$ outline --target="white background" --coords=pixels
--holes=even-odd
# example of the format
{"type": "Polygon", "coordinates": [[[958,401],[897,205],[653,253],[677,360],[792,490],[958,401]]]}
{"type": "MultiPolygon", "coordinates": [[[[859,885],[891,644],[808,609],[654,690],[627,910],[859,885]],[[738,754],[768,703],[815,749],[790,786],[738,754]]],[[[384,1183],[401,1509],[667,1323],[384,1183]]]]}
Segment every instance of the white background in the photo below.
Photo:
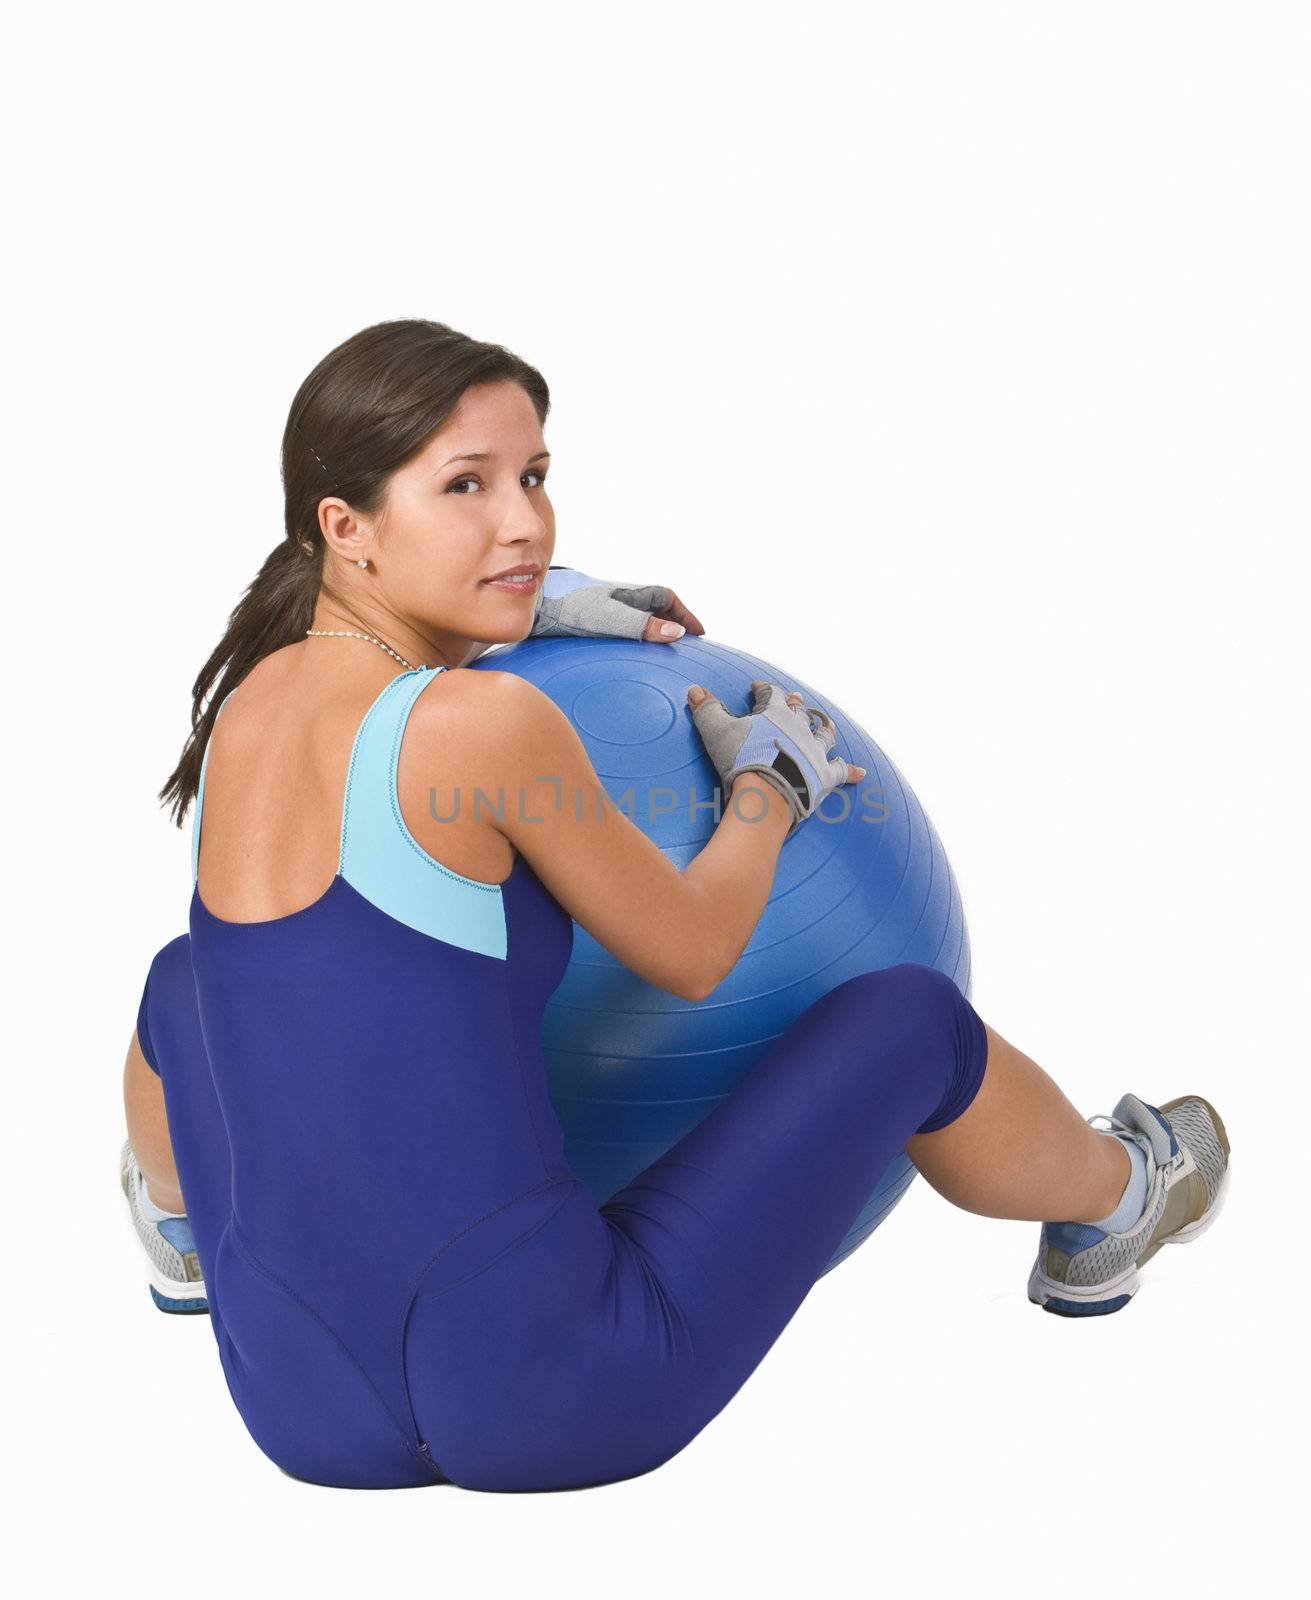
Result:
{"type": "Polygon", "coordinates": [[[1271,1577],[1302,1544],[1293,1484],[1304,1442],[1307,856],[1305,847],[1309,18],[1301,5],[1124,3],[396,7],[364,5],[41,7],[12,32],[4,129],[9,161],[5,512],[9,1054],[7,1457],[22,1477],[8,1498],[35,1568],[105,1592],[479,1593],[591,1596],[746,1593],[1223,1591],[1271,1577]],[[714,636],[791,667],[861,721],[912,782],[949,850],[966,901],[980,1014],[1048,1069],[1085,1114],[1198,1091],[1222,1109],[1236,1154],[1224,1217],[1193,1249],[1158,1255],[1126,1313],[1080,1323],[1041,1314],[1024,1295],[1039,1226],[956,1212],[920,1181],[874,1239],[816,1288],[742,1392],[676,1460],[640,1480],[571,1494],[355,1493],[297,1484],[260,1455],[228,1399],[208,1322],[157,1315],[117,1183],[122,1063],[149,957],[185,926],[190,849],[154,799],[184,743],[192,681],[282,526],[277,446],[294,389],[327,350],[369,322],[427,316],[515,349],[547,375],[559,562],[676,587],[714,636]]]}

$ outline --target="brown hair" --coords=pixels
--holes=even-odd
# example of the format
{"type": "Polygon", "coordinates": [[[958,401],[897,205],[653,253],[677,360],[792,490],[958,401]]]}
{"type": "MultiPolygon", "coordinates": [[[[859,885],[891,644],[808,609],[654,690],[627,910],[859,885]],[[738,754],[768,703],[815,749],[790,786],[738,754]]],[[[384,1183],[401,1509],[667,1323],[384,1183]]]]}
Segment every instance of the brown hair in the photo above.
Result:
{"type": "Polygon", "coordinates": [[[438,322],[406,318],[368,326],[330,351],[303,381],[292,402],[282,440],[281,471],[284,490],[286,535],[270,552],[230,616],[227,629],[192,684],[191,732],[175,769],[158,795],[161,802],[171,802],[178,827],[198,790],[203,756],[220,703],[266,655],[302,638],[312,622],[324,576],[324,543],[318,521],[318,505],[325,496],[338,496],[367,517],[379,514],[391,475],[418,452],[451,415],[465,390],[478,383],[511,380],[525,388],[543,424],[550,408],[549,388],[539,372],[501,345],[476,340],[438,322]]]}

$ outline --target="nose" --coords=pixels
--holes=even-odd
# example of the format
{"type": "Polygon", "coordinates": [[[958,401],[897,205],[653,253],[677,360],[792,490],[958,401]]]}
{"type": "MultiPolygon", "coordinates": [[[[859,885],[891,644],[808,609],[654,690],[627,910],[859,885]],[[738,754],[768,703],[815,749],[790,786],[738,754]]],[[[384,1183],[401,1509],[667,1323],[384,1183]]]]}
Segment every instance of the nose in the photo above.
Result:
{"type": "Polygon", "coordinates": [[[544,543],[551,535],[552,525],[536,506],[525,495],[511,505],[503,519],[499,535],[503,543],[544,543]]]}

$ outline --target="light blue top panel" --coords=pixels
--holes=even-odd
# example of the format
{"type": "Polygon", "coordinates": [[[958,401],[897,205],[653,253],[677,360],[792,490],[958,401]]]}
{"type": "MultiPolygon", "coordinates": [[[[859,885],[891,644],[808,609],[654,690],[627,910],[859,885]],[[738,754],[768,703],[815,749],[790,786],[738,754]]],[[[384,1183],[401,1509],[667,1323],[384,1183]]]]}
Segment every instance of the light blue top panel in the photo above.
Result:
{"type": "MultiPolygon", "coordinates": [[[[358,730],[352,748],[345,788],[337,872],[364,897],[394,919],[444,942],[500,959],[507,957],[507,927],[502,886],[468,878],[434,860],[416,841],[402,818],[397,789],[400,746],[411,709],[428,682],[446,668],[414,668],[395,677],[371,705],[358,730]]],[[[210,745],[206,745],[193,818],[192,853],[193,886],[197,880],[206,772],[210,745]]]]}
{"type": "Polygon", "coordinates": [[[396,787],[401,742],[410,711],[428,682],[446,668],[418,668],[395,677],[369,710],[357,734],[348,771],[343,810],[339,872],[363,896],[398,921],[448,943],[501,959],[507,955],[507,924],[501,885],[470,879],[437,862],[415,841],[402,816],[396,787]]]}

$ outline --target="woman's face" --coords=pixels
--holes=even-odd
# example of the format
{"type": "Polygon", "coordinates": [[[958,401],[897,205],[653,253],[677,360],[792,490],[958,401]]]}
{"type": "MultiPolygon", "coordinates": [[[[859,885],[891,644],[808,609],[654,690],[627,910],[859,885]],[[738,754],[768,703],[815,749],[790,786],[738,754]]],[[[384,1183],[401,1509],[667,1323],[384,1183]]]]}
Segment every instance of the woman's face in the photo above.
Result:
{"type": "Polygon", "coordinates": [[[429,440],[420,453],[392,475],[382,513],[359,551],[370,558],[370,570],[358,572],[363,592],[411,625],[449,660],[458,662],[469,641],[496,643],[526,638],[532,626],[536,600],[555,545],[554,511],[544,485],[549,456],[534,405],[524,389],[510,380],[466,389],[449,421],[429,440]],[[495,587],[486,580],[520,565],[535,565],[535,575],[516,588],[495,587]]]}

